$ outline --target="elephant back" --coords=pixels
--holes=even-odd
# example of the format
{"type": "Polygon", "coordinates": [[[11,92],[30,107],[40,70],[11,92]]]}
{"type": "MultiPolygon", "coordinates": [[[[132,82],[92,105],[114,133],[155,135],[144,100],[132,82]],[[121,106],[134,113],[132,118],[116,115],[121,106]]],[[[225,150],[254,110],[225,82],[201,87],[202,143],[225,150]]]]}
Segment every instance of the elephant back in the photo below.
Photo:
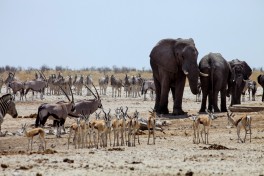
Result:
{"type": "Polygon", "coordinates": [[[193,47],[197,52],[193,39],[183,39],[179,38],[177,39],[164,39],[158,42],[154,48],[152,50],[150,54],[150,62],[160,66],[161,67],[170,72],[177,73],[180,68],[181,70],[182,64],[182,59],[180,56],[180,54],[185,47],[189,47],[189,46],[193,47]]]}

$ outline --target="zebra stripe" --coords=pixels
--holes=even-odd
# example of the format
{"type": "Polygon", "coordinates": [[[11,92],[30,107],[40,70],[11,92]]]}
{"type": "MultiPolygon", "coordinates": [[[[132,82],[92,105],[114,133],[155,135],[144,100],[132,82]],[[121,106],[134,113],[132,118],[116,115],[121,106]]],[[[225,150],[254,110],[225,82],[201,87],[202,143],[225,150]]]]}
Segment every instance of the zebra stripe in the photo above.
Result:
{"type": "Polygon", "coordinates": [[[6,115],[9,105],[11,101],[10,101],[12,97],[11,94],[5,94],[7,95],[2,95],[4,96],[0,97],[0,111],[3,117],[6,115]]]}

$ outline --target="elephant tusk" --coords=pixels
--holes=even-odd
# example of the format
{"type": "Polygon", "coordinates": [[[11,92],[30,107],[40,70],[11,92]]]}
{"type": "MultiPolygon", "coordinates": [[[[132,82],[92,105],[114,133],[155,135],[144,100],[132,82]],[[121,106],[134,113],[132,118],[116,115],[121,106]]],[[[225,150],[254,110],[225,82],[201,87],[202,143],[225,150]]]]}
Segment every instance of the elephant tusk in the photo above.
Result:
{"type": "Polygon", "coordinates": [[[185,75],[188,75],[189,74],[188,71],[184,70],[183,71],[185,75]]]}
{"type": "Polygon", "coordinates": [[[210,74],[206,74],[202,72],[200,72],[200,76],[208,77],[209,75],[210,74]]]}

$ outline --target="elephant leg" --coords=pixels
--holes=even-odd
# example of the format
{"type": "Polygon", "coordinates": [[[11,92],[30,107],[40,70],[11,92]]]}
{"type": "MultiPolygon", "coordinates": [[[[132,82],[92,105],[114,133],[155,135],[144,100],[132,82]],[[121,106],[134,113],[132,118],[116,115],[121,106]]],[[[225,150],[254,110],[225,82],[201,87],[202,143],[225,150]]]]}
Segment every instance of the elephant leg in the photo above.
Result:
{"type": "Polygon", "coordinates": [[[221,112],[227,112],[226,101],[226,90],[225,87],[222,91],[221,89],[221,112]]]}
{"type": "Polygon", "coordinates": [[[182,101],[184,88],[185,84],[186,76],[184,75],[177,75],[179,76],[177,80],[176,81],[177,84],[175,86],[175,97],[173,109],[173,114],[176,115],[182,115],[186,113],[182,110],[182,101]]]}
{"type": "Polygon", "coordinates": [[[160,100],[161,90],[161,86],[158,80],[154,77],[154,82],[156,89],[156,96],[154,109],[155,109],[157,113],[161,113],[159,112],[160,106],[160,100]]]}
{"type": "Polygon", "coordinates": [[[206,103],[208,94],[207,92],[203,92],[202,95],[202,102],[201,107],[199,112],[205,112],[206,107],[206,103]]]}
{"type": "Polygon", "coordinates": [[[263,103],[264,101],[264,88],[263,88],[262,101],[263,103]]]}
{"type": "Polygon", "coordinates": [[[158,110],[160,114],[167,114],[169,113],[168,106],[168,97],[170,88],[169,85],[169,80],[165,79],[164,79],[162,83],[161,91],[160,104],[159,110],[158,110]]]}
{"type": "Polygon", "coordinates": [[[213,99],[214,99],[213,95],[213,91],[211,89],[209,92],[208,102],[209,101],[208,105],[208,109],[211,111],[212,111],[213,103],[213,99]]]}
{"type": "Polygon", "coordinates": [[[212,107],[214,108],[214,112],[220,112],[220,109],[218,107],[218,95],[219,91],[214,91],[213,94],[213,102],[212,107]]]}

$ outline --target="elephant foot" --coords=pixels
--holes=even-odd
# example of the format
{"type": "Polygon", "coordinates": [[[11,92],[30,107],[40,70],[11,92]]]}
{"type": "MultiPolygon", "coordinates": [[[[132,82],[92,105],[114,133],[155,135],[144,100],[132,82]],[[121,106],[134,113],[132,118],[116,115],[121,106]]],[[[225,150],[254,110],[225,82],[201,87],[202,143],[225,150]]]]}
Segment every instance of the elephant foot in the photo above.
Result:
{"type": "Polygon", "coordinates": [[[227,112],[227,108],[225,107],[226,108],[221,108],[221,112],[227,112]]]}
{"type": "Polygon", "coordinates": [[[173,111],[173,115],[183,115],[188,113],[184,112],[182,109],[174,109],[173,111]]]}
{"type": "Polygon", "coordinates": [[[199,111],[200,113],[204,113],[205,112],[205,108],[201,108],[199,111]]]}
{"type": "Polygon", "coordinates": [[[157,113],[160,114],[169,114],[169,112],[168,108],[159,108],[161,109],[157,110],[157,113]]]}

